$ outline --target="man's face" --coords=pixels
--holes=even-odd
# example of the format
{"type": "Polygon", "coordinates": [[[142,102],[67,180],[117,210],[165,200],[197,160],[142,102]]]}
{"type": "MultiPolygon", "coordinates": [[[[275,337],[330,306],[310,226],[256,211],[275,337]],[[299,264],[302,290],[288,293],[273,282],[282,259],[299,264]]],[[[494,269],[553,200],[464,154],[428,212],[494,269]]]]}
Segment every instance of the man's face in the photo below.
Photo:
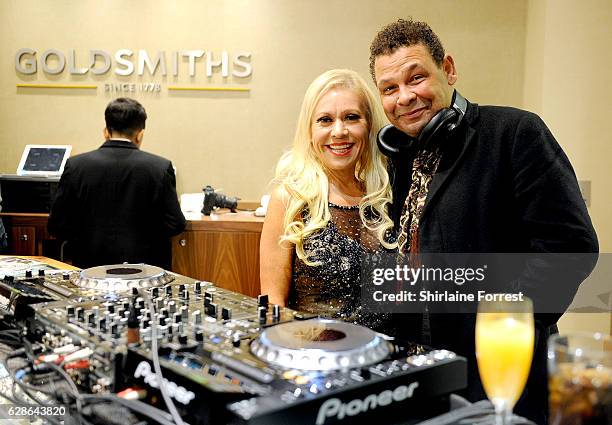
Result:
{"type": "Polygon", "coordinates": [[[446,55],[441,66],[437,65],[426,47],[420,43],[411,46],[399,48],[389,55],[381,55],[376,58],[374,67],[377,87],[382,101],[382,105],[389,120],[393,125],[405,133],[413,137],[417,137],[423,128],[439,110],[450,106],[453,90],[452,86],[456,81],[457,77],[452,57],[446,55]]]}

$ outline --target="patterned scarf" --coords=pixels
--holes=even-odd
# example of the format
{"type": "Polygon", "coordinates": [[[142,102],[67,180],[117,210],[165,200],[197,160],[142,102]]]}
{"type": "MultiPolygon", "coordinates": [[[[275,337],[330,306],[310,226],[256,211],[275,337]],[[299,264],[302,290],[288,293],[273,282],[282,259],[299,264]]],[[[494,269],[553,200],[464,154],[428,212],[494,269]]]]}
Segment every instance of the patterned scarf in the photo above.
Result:
{"type": "Polygon", "coordinates": [[[437,148],[432,151],[423,150],[418,153],[413,162],[412,171],[411,185],[402,210],[402,214],[400,220],[400,233],[398,237],[399,252],[402,254],[413,253],[415,254],[419,252],[418,232],[419,221],[421,217],[431,182],[439,164],[441,157],[441,152],[437,148]]]}

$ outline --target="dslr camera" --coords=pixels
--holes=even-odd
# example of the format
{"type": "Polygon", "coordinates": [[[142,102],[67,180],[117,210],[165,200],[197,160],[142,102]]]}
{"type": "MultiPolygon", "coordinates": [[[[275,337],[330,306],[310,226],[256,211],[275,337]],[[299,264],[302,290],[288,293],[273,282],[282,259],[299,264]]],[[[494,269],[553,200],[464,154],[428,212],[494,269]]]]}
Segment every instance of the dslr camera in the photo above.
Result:
{"type": "Polygon", "coordinates": [[[204,193],[203,207],[201,211],[203,215],[209,216],[214,208],[228,208],[232,212],[236,212],[237,204],[239,198],[235,197],[229,197],[220,193],[216,193],[213,187],[208,185],[202,189],[204,193]]]}

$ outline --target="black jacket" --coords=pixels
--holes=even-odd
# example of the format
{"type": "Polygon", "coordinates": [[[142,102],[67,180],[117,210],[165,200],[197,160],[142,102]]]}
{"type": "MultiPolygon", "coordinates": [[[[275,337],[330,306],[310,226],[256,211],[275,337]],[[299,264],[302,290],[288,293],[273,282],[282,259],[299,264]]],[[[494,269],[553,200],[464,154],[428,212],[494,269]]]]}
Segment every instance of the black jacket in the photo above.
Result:
{"type": "MultiPolygon", "coordinates": [[[[574,171],[567,157],[542,120],[534,114],[512,108],[469,104],[464,120],[457,132],[442,144],[443,156],[429,189],[426,202],[419,224],[419,245],[421,253],[598,253],[597,238],[579,189],[574,171]]],[[[517,271],[513,291],[519,289],[534,300],[535,310],[542,312],[541,303],[554,292],[558,302],[567,307],[581,282],[588,276],[595,264],[597,255],[590,255],[586,261],[564,262],[563,282],[557,281],[558,274],[550,273],[557,265],[534,262],[517,271]]],[[[453,350],[468,359],[468,398],[473,401],[485,398],[478,374],[474,348],[475,314],[438,314],[431,317],[431,346],[453,350]]],[[[538,423],[545,423],[547,401],[546,340],[557,329],[555,324],[563,310],[550,314],[536,314],[536,345],[532,368],[527,387],[515,410],[538,423]]],[[[397,227],[409,188],[413,157],[393,158],[390,165],[394,201],[391,213],[397,227]]],[[[402,337],[419,340],[421,333],[420,316],[403,314],[395,322],[406,323],[402,337]]]]}
{"type": "Polygon", "coordinates": [[[180,209],[175,186],[175,177],[171,162],[161,157],[139,150],[134,144],[119,140],[108,140],[97,150],[75,156],[67,161],[49,219],[49,233],[69,242],[75,265],[82,268],[126,262],[142,262],[170,269],[171,263],[170,237],[179,233],[184,229],[186,221],[180,209]]]}

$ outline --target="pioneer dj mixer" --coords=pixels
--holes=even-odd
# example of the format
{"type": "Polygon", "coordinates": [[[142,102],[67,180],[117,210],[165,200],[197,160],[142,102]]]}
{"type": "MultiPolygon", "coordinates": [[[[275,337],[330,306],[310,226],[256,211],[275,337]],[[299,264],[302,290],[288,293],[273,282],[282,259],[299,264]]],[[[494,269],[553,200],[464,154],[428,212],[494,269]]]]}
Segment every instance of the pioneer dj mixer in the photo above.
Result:
{"type": "Polygon", "coordinates": [[[12,288],[29,302],[34,314],[30,324],[32,335],[37,335],[47,348],[58,350],[71,345],[85,352],[88,366],[74,375],[81,386],[92,392],[119,392],[126,388],[140,388],[146,403],[165,409],[159,386],[164,388],[183,419],[189,424],[334,424],[371,422],[382,415],[391,422],[393,418],[416,422],[437,415],[448,408],[448,395],[466,386],[465,360],[453,353],[400,342],[361,326],[317,317],[269,303],[265,294],[255,299],[217,287],[213,284],[170,273],[156,267],[139,264],[122,264],[96,267],[77,272],[56,274],[44,273],[5,280],[3,286],[12,288]],[[161,377],[155,370],[154,357],[159,359],[161,377]]]}

